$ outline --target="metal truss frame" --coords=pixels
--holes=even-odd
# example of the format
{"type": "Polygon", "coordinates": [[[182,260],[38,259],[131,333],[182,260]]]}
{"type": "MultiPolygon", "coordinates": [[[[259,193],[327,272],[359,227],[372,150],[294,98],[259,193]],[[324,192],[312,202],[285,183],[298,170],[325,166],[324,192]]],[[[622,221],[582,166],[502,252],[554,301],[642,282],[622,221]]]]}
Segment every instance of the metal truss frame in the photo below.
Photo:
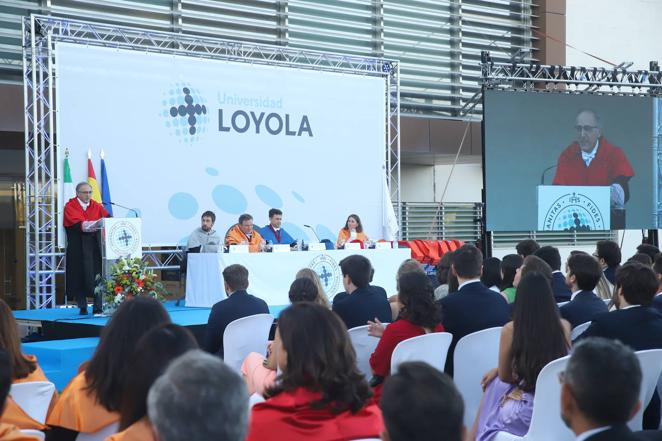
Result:
{"type": "MultiPolygon", "coordinates": [[[[53,98],[53,89],[56,72],[54,44],[61,42],[219,60],[353,74],[384,78],[386,85],[385,108],[385,123],[386,139],[384,165],[392,201],[401,206],[400,141],[400,86],[399,63],[395,60],[330,53],[191,35],[33,14],[22,21],[25,140],[26,197],[25,201],[26,279],[26,304],[28,309],[55,307],[56,275],[64,273],[64,250],[58,247],[56,238],[59,216],[56,203],[58,182],[57,170],[55,122],[57,110],[53,98]]],[[[173,246],[159,249],[143,249],[143,260],[154,269],[176,269],[181,261],[181,250],[173,246]]]]}

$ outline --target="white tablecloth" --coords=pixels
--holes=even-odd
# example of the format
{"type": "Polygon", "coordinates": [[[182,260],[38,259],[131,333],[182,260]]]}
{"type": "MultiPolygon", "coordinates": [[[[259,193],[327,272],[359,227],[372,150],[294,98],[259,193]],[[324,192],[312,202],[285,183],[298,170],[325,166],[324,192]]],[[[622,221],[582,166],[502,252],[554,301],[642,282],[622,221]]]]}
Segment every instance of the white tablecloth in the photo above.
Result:
{"type": "Polygon", "coordinates": [[[330,299],[339,292],[344,291],[341,272],[337,262],[352,254],[362,254],[370,260],[375,271],[372,284],[383,287],[389,295],[395,293],[397,268],[405,260],[412,256],[409,248],[378,250],[338,250],[279,253],[217,254],[205,253],[188,255],[188,269],[186,279],[186,306],[199,307],[209,307],[226,297],[221,272],[227,266],[233,264],[241,264],[249,270],[249,285],[248,292],[265,300],[269,306],[280,306],[289,304],[288,293],[290,285],[300,269],[307,267],[314,269],[319,275],[330,299]]]}

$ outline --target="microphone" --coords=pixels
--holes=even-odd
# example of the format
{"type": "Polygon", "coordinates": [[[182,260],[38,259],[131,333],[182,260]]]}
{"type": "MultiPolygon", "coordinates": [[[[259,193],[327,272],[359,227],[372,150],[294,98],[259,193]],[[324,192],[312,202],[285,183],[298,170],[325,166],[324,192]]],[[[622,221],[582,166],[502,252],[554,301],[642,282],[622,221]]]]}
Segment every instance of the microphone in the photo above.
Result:
{"type": "Polygon", "coordinates": [[[304,224],[303,226],[310,229],[314,234],[318,242],[322,242],[321,241],[315,230],[312,226],[304,224]]]}
{"type": "Polygon", "coordinates": [[[113,202],[109,202],[110,204],[111,205],[119,207],[127,210],[134,213],[136,218],[138,218],[140,217],[138,212],[135,209],[118,204],[113,202]]]}
{"type": "Polygon", "coordinates": [[[557,167],[557,165],[555,164],[553,165],[548,167],[544,169],[541,175],[540,184],[540,185],[544,185],[544,181],[546,172],[552,169],[557,167]]]}

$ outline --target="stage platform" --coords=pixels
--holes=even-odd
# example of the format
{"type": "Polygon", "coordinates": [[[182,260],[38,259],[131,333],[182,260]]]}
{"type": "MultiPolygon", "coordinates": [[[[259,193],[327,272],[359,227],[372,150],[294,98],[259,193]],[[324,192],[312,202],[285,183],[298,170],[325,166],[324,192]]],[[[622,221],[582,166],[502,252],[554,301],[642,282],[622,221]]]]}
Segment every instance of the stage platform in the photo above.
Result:
{"type": "MultiPolygon", "coordinates": [[[[29,355],[35,355],[49,380],[53,382],[58,390],[62,390],[66,385],[76,374],[81,363],[90,359],[98,343],[100,333],[111,317],[96,317],[91,314],[80,316],[78,308],[59,308],[57,309],[26,310],[14,311],[14,315],[18,324],[40,328],[43,340],[21,344],[24,352],[29,355]]],[[[180,306],[176,306],[174,301],[169,301],[164,303],[173,323],[186,327],[192,331],[200,344],[204,337],[204,333],[211,308],[195,307],[185,307],[182,302],[180,306]]],[[[270,313],[276,317],[284,307],[270,307],[270,313]]]]}

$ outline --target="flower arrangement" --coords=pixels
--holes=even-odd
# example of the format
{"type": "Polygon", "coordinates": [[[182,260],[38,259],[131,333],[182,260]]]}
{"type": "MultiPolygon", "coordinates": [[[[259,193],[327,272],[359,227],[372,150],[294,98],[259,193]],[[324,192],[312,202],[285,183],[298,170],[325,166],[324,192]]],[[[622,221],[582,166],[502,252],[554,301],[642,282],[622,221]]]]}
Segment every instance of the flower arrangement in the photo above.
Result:
{"type": "Polygon", "coordinates": [[[156,299],[160,301],[165,301],[164,297],[167,293],[164,287],[157,279],[153,271],[147,269],[146,265],[138,258],[133,259],[123,258],[119,258],[111,268],[110,273],[106,279],[99,279],[95,291],[95,296],[100,296],[103,300],[103,309],[104,313],[111,312],[115,310],[121,303],[128,299],[139,296],[148,296],[156,299]]]}

